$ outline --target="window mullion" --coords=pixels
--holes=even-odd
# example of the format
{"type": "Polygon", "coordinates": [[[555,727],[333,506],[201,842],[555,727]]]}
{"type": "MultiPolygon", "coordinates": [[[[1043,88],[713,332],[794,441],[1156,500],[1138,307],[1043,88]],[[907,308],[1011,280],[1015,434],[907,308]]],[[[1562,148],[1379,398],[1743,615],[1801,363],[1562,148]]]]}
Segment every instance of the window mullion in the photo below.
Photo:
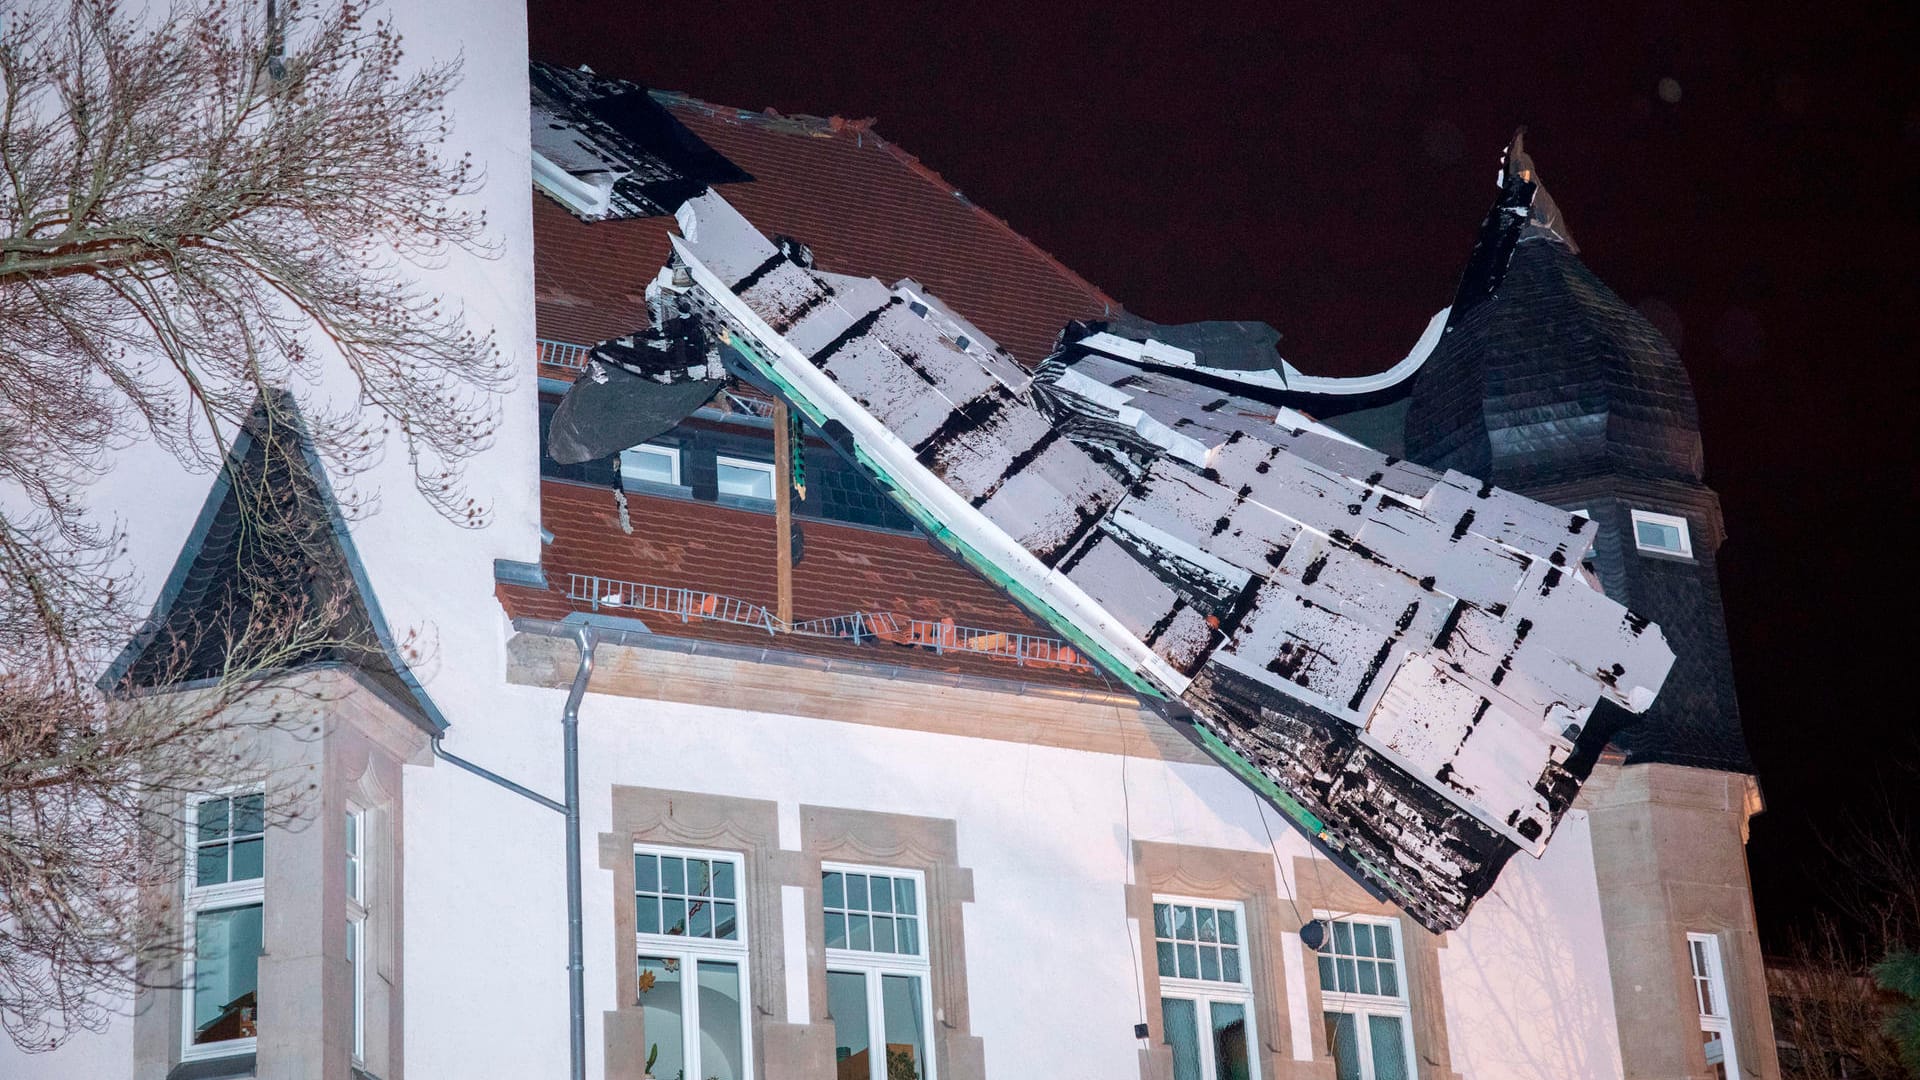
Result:
{"type": "Polygon", "coordinates": [[[872,1080],[886,1080],[886,1039],[882,973],[878,968],[870,966],[864,972],[868,988],[869,1038],[869,1064],[872,1080]]]}

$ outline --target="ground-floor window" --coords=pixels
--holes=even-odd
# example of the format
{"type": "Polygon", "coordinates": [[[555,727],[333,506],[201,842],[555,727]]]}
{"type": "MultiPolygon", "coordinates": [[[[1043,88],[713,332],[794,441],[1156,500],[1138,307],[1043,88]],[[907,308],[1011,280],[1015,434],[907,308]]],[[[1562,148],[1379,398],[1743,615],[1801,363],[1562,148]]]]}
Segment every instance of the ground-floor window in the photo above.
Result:
{"type": "Polygon", "coordinates": [[[932,1010],[929,950],[922,930],[924,878],[918,871],[824,864],[822,879],[829,1009],[835,1029],[835,1080],[934,1080],[935,1069],[928,1050],[932,1010]]]}
{"type": "Polygon", "coordinates": [[[1412,1074],[1411,1008],[1401,961],[1404,952],[1396,920],[1358,916],[1331,918],[1322,916],[1328,932],[1317,960],[1327,1043],[1334,1059],[1336,1080],[1410,1080],[1412,1074]]]}
{"type": "Polygon", "coordinates": [[[746,886],[739,854],[648,846],[635,846],[637,989],[647,1044],[647,1072],[658,1080],[749,1080],[751,1043],[745,927],[737,912],[746,886]]]}
{"type": "Polygon", "coordinates": [[[1174,1080],[1254,1080],[1257,1076],[1254,1003],[1250,967],[1245,958],[1245,909],[1239,902],[1155,895],[1153,906],[1155,949],[1161,998],[1161,1018],[1165,1041],[1172,1050],[1174,1080]]]}

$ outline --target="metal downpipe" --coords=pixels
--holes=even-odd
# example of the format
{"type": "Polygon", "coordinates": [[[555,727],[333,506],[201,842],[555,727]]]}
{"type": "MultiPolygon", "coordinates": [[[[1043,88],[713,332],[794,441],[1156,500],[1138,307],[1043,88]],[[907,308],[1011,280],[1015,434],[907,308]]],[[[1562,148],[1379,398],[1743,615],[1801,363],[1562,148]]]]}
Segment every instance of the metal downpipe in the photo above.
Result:
{"type": "Polygon", "coordinates": [[[595,630],[589,626],[580,626],[576,635],[580,650],[579,666],[569,691],[562,717],[564,753],[564,811],[565,817],[568,920],[568,966],[570,1009],[570,1080],[585,1080],[585,1020],[583,946],[582,881],[581,868],[578,711],[594,667],[595,630]]]}

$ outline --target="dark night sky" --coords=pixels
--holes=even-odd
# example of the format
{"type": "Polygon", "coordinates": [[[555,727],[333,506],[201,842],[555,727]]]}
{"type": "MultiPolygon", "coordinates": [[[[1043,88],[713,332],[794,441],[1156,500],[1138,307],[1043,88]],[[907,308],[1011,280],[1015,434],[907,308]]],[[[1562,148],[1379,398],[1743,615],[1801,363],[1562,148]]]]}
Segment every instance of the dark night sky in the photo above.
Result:
{"type": "Polygon", "coordinates": [[[1518,124],[1590,267],[1672,338],[1690,367],[1702,414],[1710,483],[1722,494],[1729,534],[1721,563],[1745,723],[1770,809],[1755,821],[1750,852],[1760,915],[1772,945],[1819,897],[1815,837],[1843,826],[1890,759],[1920,760],[1920,714],[1901,692],[1915,673],[1915,638],[1898,582],[1913,576],[1916,290],[1912,247],[1920,237],[1920,94],[1909,47],[1920,41],[1914,7],[1835,9],[1517,7],[1467,14],[1370,10],[1347,2],[1317,14],[1266,3],[1232,15],[1168,15],[1174,4],[1072,12],[1042,3],[947,8],[912,4],[678,4],[637,10],[612,0],[534,0],[533,54],[733,106],[880,119],[876,129],[1139,314],[1162,322],[1255,317],[1281,328],[1285,356],[1309,373],[1354,374],[1381,369],[1403,356],[1433,312],[1447,303],[1493,189],[1499,150],[1518,124]]]}

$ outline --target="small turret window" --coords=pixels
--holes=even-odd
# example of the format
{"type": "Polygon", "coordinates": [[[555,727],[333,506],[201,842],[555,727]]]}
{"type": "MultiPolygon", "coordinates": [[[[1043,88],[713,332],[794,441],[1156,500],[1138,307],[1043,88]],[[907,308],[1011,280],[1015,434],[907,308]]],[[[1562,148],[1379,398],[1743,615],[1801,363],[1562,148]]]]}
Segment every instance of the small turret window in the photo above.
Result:
{"type": "Polygon", "coordinates": [[[1685,518],[1634,509],[1631,513],[1636,544],[1639,550],[1691,558],[1692,554],[1688,524],[1685,518]]]}

